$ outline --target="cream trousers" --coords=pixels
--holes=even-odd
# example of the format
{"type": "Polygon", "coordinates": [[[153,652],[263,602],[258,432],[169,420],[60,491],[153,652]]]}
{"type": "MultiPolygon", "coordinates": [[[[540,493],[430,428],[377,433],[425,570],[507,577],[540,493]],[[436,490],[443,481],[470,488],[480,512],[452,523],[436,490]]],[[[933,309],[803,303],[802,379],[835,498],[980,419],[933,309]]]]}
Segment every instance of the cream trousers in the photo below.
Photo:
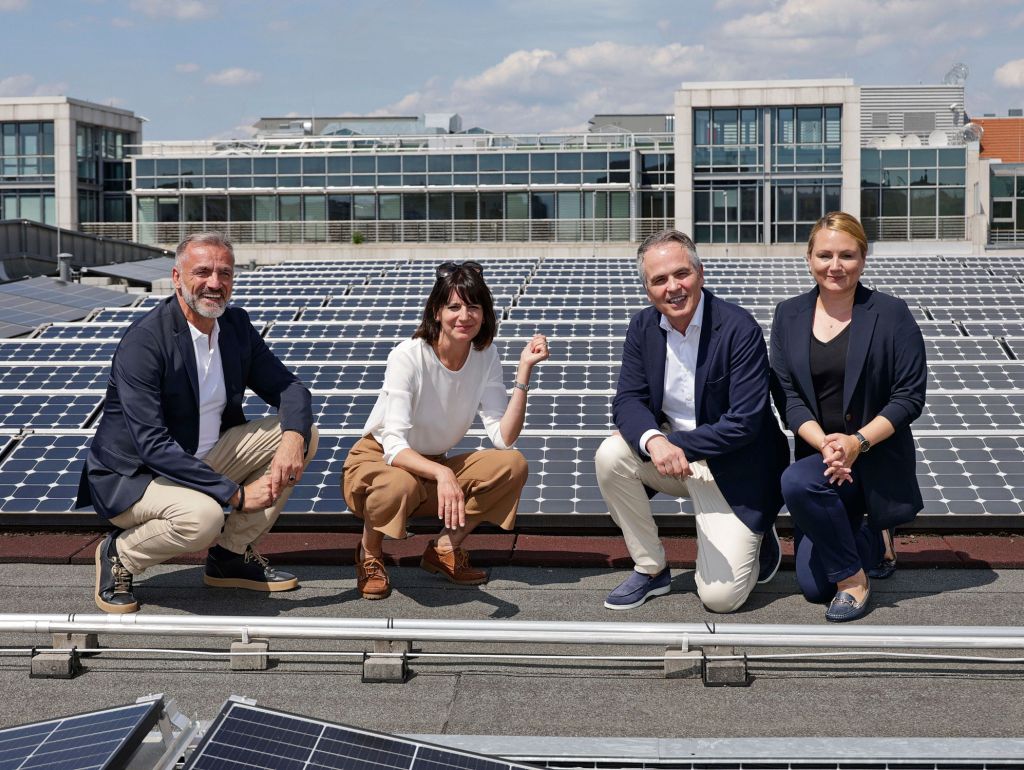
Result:
{"type": "MultiPolygon", "coordinates": [[[[125,511],[110,519],[111,524],[123,530],[117,539],[117,550],[123,565],[134,575],[183,553],[201,550],[217,542],[224,548],[235,553],[243,553],[248,545],[256,543],[273,525],[291,494],[293,487],[286,487],[273,506],[258,511],[225,513],[220,503],[208,495],[174,483],[158,476],[148,486],[142,498],[125,511]]],[[[214,470],[243,485],[266,474],[281,439],[279,418],[275,416],[252,421],[230,429],[223,434],[203,461],[214,470]]],[[[310,444],[305,455],[305,468],[315,454],[318,443],[318,430],[313,426],[310,444]]]]}
{"type": "Polygon", "coordinates": [[[621,436],[613,435],[605,440],[598,449],[595,459],[598,484],[611,516],[623,533],[626,545],[638,572],[654,575],[666,568],[665,554],[644,485],[671,496],[691,498],[695,509],[698,549],[695,580],[699,597],[708,609],[715,612],[732,612],[743,604],[756,584],[759,570],[758,554],[762,535],[751,531],[734,513],[722,494],[705,462],[690,463],[695,475],[685,480],[661,475],[652,463],[637,456],[621,436]]]}

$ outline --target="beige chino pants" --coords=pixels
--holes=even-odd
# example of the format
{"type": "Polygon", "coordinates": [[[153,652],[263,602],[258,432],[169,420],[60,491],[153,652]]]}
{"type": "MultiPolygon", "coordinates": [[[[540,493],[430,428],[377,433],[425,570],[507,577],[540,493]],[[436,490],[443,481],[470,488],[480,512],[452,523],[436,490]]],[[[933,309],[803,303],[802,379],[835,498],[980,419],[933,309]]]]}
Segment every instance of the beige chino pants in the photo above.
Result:
{"type": "MultiPolygon", "coordinates": [[[[125,531],[117,537],[117,550],[123,565],[134,575],[183,553],[198,551],[217,543],[229,551],[242,554],[250,544],[254,544],[272,527],[294,488],[287,485],[273,506],[252,512],[225,512],[220,503],[211,496],[157,477],[148,486],[142,498],[125,511],[110,519],[111,524],[125,531]]],[[[230,429],[223,434],[204,460],[211,468],[241,485],[254,481],[266,473],[281,441],[280,419],[274,416],[248,422],[230,429]]],[[[305,468],[316,453],[319,433],[314,425],[305,457],[305,468]]]]}
{"type": "Polygon", "coordinates": [[[644,485],[671,496],[691,498],[695,509],[698,549],[695,578],[698,594],[704,606],[715,612],[732,612],[744,603],[756,584],[759,570],[758,554],[762,535],[751,531],[735,514],[725,499],[705,462],[691,464],[695,475],[685,480],[664,476],[658,472],[653,463],[637,456],[621,436],[615,435],[605,440],[598,449],[595,459],[598,484],[613,520],[622,530],[627,548],[634,561],[636,571],[651,575],[661,572],[666,566],[665,554],[644,485]]]}

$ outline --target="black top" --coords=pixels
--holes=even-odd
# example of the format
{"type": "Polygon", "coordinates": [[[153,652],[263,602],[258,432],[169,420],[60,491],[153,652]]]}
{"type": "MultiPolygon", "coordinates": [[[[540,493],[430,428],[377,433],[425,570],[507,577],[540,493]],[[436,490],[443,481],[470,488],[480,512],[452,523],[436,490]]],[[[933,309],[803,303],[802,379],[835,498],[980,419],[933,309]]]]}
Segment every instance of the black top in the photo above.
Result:
{"type": "Polygon", "coordinates": [[[820,417],[820,425],[826,434],[837,433],[846,433],[843,405],[845,371],[849,339],[849,331],[852,324],[848,324],[841,332],[828,342],[822,342],[811,334],[810,360],[809,360],[812,379],[820,417]]]}

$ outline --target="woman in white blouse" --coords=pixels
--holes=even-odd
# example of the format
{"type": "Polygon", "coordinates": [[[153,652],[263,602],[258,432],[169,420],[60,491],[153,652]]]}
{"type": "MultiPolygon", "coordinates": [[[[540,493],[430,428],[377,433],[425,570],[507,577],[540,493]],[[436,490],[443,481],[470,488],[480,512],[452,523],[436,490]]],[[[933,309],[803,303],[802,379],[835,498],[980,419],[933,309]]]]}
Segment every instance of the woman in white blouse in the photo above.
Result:
{"type": "Polygon", "coordinates": [[[403,341],[389,354],[383,387],[360,439],[351,450],[344,464],[342,490],[349,508],[364,521],[362,540],[356,554],[357,584],[364,599],[381,599],[391,594],[390,582],[382,560],[383,537],[404,538],[409,517],[435,514],[444,524],[440,536],[428,544],[420,566],[461,586],[485,583],[488,573],[472,567],[462,541],[480,522],[487,521],[507,530],[513,528],[520,494],[527,478],[527,464],[523,455],[512,447],[523,426],[529,382],[533,366],[549,357],[546,337],[536,334],[523,349],[510,398],[506,392],[499,355],[492,343],[497,324],[491,295],[478,262],[440,264],[420,325],[412,339],[403,341]],[[447,452],[465,436],[478,412],[494,448],[447,457],[447,452]]]}

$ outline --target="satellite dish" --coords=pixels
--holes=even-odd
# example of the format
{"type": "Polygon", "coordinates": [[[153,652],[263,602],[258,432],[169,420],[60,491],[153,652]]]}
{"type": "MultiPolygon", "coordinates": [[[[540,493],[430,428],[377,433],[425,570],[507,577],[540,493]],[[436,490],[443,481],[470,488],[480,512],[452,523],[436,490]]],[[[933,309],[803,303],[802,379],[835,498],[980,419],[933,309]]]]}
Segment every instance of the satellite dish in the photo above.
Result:
{"type": "Polygon", "coordinates": [[[928,139],[928,145],[936,147],[944,147],[949,145],[949,138],[945,131],[936,129],[929,134],[928,139]]]}
{"type": "Polygon", "coordinates": [[[884,136],[881,141],[881,146],[884,148],[897,148],[902,147],[902,140],[899,134],[891,133],[884,136]]]}
{"type": "Polygon", "coordinates": [[[920,147],[922,144],[920,137],[914,134],[903,136],[902,141],[902,147],[920,147]]]}
{"type": "Polygon", "coordinates": [[[969,121],[962,129],[963,140],[970,143],[981,141],[980,140],[984,132],[984,128],[980,125],[969,121]]]}
{"type": "Polygon", "coordinates": [[[943,84],[950,85],[960,86],[964,85],[969,75],[969,69],[967,65],[963,63],[955,63],[945,75],[943,80],[943,84]]]}

